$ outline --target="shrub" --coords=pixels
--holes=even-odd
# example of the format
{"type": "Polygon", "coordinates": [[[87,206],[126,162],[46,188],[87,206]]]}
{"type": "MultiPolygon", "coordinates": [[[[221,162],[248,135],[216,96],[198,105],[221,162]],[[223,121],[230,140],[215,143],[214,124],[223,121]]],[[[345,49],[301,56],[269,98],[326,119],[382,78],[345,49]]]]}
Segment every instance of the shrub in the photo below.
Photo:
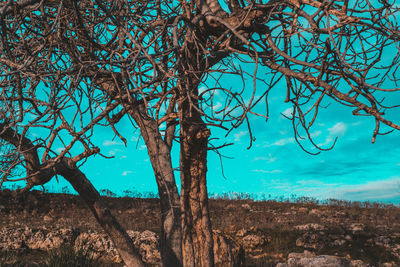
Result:
{"type": "Polygon", "coordinates": [[[50,251],[46,260],[46,265],[50,267],[63,267],[68,266],[72,267],[76,266],[83,267],[102,266],[99,261],[94,259],[90,254],[90,250],[84,250],[82,249],[76,250],[71,246],[62,246],[62,247],[50,251]]]}

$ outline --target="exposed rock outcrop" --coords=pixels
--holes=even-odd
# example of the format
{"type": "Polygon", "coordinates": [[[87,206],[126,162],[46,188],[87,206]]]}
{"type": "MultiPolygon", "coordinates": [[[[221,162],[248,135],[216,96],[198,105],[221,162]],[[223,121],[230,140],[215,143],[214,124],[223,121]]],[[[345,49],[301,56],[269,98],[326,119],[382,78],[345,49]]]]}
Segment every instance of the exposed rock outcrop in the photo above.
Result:
{"type": "Polygon", "coordinates": [[[42,229],[33,229],[26,227],[24,228],[2,228],[0,231],[0,250],[12,250],[31,249],[48,250],[57,248],[64,244],[70,243],[73,241],[75,233],[72,229],[67,229],[67,228],[51,231],[44,228],[42,229]]]}
{"type": "Polygon", "coordinates": [[[318,256],[313,253],[307,252],[303,253],[291,253],[288,255],[288,259],[287,263],[280,263],[275,267],[322,267],[320,266],[329,267],[366,267],[368,266],[359,260],[351,260],[341,257],[332,256],[328,255],[318,255],[318,256]]]}
{"type": "MultiPolygon", "coordinates": [[[[92,230],[81,232],[75,229],[68,228],[56,230],[49,230],[45,228],[37,229],[27,228],[2,228],[0,231],[0,250],[10,251],[30,249],[33,250],[49,250],[58,248],[63,245],[72,245],[77,250],[89,251],[91,256],[96,259],[99,258],[120,262],[122,261],[108,236],[104,233],[92,231],[92,230]]],[[[241,245],[232,239],[225,236],[220,231],[216,230],[213,235],[214,243],[215,267],[228,267],[243,266],[245,259],[244,251],[241,245]]],[[[161,266],[161,257],[159,247],[159,236],[155,233],[147,230],[142,232],[128,230],[127,232],[132,239],[134,246],[138,248],[144,262],[150,266],[161,266]]]]}

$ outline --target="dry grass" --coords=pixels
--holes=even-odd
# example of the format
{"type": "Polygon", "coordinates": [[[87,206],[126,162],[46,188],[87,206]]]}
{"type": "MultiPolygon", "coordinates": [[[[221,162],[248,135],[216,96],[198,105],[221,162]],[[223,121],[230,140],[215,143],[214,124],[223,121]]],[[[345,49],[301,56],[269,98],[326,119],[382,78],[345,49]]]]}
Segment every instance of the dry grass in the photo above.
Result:
{"type": "MultiPolygon", "coordinates": [[[[240,229],[248,229],[252,233],[268,237],[268,242],[259,250],[253,253],[253,257],[247,257],[247,266],[275,266],[276,262],[283,261],[290,252],[301,252],[305,249],[296,246],[296,240],[302,233],[294,229],[294,226],[310,223],[322,224],[326,227],[326,235],[348,234],[341,226],[356,223],[365,225],[366,231],[353,235],[352,241],[343,246],[335,247],[326,246],[313,250],[318,254],[324,254],[344,256],[348,255],[355,259],[360,259],[372,264],[393,261],[400,262],[384,248],[369,244],[367,240],[371,237],[370,233],[378,233],[378,227],[386,226],[385,234],[400,233],[400,207],[375,203],[364,203],[333,200],[322,202],[306,198],[300,198],[288,200],[272,200],[252,201],[249,196],[235,194],[235,199],[228,195],[215,197],[209,201],[212,224],[214,228],[232,236],[240,229]]],[[[83,230],[101,230],[97,223],[82,201],[77,196],[68,194],[53,194],[34,191],[22,196],[8,190],[2,190],[0,194],[0,225],[14,227],[27,226],[32,228],[45,226],[50,229],[54,228],[71,227],[83,230]],[[53,220],[45,222],[42,218],[47,215],[53,220]]],[[[141,231],[150,230],[158,233],[160,225],[160,212],[158,198],[147,199],[132,197],[137,196],[130,192],[130,197],[103,197],[125,229],[141,231]]],[[[250,255],[252,251],[245,252],[250,255]]]]}

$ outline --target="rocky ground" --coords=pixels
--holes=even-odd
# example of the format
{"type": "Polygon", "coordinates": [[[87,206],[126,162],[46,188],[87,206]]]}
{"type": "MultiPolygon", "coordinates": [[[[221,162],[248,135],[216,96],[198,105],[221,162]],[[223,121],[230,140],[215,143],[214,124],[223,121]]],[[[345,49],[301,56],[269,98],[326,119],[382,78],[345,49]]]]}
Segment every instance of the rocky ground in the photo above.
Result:
{"type": "MultiPolygon", "coordinates": [[[[353,203],[337,201],[322,204],[298,199],[296,203],[273,201],[264,201],[211,199],[210,204],[211,217],[214,230],[214,237],[216,260],[219,266],[228,266],[221,261],[221,254],[226,253],[226,243],[230,243],[236,248],[232,253],[234,257],[243,257],[246,266],[386,266],[400,266],[400,207],[366,203],[353,203]]],[[[84,204],[77,196],[66,194],[45,194],[36,190],[22,196],[8,190],[1,190],[0,195],[0,263],[18,261],[40,262],[42,252],[66,245],[90,250],[94,256],[117,266],[121,261],[108,238],[102,231],[84,204]]],[[[122,198],[104,198],[114,213],[132,238],[134,243],[139,249],[145,261],[151,266],[159,266],[160,256],[158,249],[159,209],[157,199],[122,198]]]]}

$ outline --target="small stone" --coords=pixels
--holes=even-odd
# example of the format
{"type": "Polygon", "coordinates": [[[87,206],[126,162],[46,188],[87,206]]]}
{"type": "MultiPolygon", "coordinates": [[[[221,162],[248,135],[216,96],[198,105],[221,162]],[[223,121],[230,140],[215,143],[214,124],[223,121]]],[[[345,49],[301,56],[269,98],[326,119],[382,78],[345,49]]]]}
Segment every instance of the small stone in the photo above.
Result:
{"type": "Polygon", "coordinates": [[[117,264],[122,263],[122,258],[118,255],[116,255],[114,256],[112,261],[115,263],[119,263],[117,264]]]}
{"type": "Polygon", "coordinates": [[[342,239],[336,239],[338,240],[334,240],[332,244],[334,245],[332,246],[343,246],[346,242],[346,240],[342,239]]]}
{"type": "Polygon", "coordinates": [[[236,236],[241,237],[245,236],[247,234],[247,230],[245,229],[240,229],[236,234],[236,236]]]}
{"type": "Polygon", "coordinates": [[[244,236],[242,240],[243,246],[246,249],[254,249],[254,248],[262,246],[265,242],[266,241],[264,236],[260,236],[252,234],[250,235],[244,236]]]}
{"type": "Polygon", "coordinates": [[[317,209],[312,209],[309,211],[309,215],[320,215],[321,213],[321,211],[317,209]]]}
{"type": "Polygon", "coordinates": [[[251,206],[248,204],[242,204],[241,207],[247,211],[251,211],[251,206]]]}
{"type": "Polygon", "coordinates": [[[298,211],[302,213],[307,213],[309,209],[305,207],[301,207],[297,209],[299,210],[298,211]]]}
{"type": "Polygon", "coordinates": [[[348,230],[352,231],[353,233],[360,232],[365,230],[365,225],[361,223],[353,223],[349,225],[348,230]]]}
{"type": "Polygon", "coordinates": [[[360,260],[351,260],[350,265],[350,267],[364,267],[366,266],[364,262],[360,260]]]}
{"type": "Polygon", "coordinates": [[[314,223],[307,223],[309,224],[299,225],[294,226],[295,229],[298,230],[302,231],[317,230],[325,230],[325,227],[322,225],[314,223]]]}
{"type": "Polygon", "coordinates": [[[346,235],[344,238],[345,240],[350,241],[352,240],[352,237],[350,235],[346,235]]]}

